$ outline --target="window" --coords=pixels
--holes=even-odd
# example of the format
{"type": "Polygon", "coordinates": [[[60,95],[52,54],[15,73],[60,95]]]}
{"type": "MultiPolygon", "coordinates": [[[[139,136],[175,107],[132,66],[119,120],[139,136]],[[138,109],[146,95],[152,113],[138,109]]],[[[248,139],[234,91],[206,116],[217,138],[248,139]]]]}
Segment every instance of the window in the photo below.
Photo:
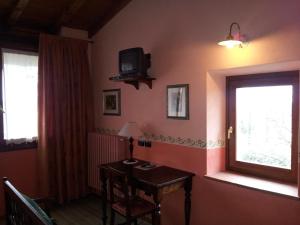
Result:
{"type": "Polygon", "coordinates": [[[298,70],[297,71],[284,72],[268,74],[252,75],[227,77],[227,166],[229,170],[237,171],[279,180],[291,182],[296,182],[297,178],[297,162],[298,134],[299,74],[298,70]]]}
{"type": "Polygon", "coordinates": [[[18,148],[30,148],[36,146],[37,128],[37,94],[38,56],[34,53],[24,52],[2,49],[2,62],[1,97],[0,102],[4,112],[0,117],[0,144],[1,150],[8,150],[18,148]]]}

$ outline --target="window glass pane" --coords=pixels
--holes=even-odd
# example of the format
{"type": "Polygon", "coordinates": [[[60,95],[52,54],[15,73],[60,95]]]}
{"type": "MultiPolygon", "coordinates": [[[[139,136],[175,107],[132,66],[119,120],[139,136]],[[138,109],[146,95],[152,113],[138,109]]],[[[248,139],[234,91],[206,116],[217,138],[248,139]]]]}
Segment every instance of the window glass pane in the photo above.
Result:
{"type": "Polygon", "coordinates": [[[35,55],[28,55],[19,53],[3,52],[3,58],[4,64],[2,82],[3,80],[3,106],[5,113],[3,114],[4,124],[4,139],[8,140],[10,139],[31,138],[37,136],[37,85],[38,63],[38,57],[35,55]]]}
{"type": "Polygon", "coordinates": [[[287,169],[291,169],[291,153],[292,123],[292,101],[293,89],[292,85],[285,85],[281,86],[249,87],[236,89],[236,160],[251,163],[287,169]]]}

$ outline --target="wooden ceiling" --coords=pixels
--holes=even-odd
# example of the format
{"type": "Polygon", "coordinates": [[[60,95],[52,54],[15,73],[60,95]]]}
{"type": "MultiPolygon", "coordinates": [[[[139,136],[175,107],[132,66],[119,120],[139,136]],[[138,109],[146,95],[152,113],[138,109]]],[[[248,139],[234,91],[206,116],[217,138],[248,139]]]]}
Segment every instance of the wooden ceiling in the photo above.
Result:
{"type": "Polygon", "coordinates": [[[62,26],[88,31],[90,38],[116,14],[131,1],[129,0],[0,0],[0,42],[9,42],[29,44],[37,43],[39,33],[42,32],[46,33],[57,34],[62,26]]]}

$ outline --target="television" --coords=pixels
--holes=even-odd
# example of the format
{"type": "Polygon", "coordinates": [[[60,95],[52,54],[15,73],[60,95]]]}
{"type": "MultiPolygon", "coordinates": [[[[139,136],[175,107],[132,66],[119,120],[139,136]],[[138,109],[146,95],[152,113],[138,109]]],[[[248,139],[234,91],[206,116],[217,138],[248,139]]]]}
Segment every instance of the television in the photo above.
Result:
{"type": "Polygon", "coordinates": [[[143,48],[137,47],[136,48],[132,48],[119,51],[119,72],[121,77],[132,76],[147,76],[147,70],[150,66],[150,54],[144,54],[143,48]]]}

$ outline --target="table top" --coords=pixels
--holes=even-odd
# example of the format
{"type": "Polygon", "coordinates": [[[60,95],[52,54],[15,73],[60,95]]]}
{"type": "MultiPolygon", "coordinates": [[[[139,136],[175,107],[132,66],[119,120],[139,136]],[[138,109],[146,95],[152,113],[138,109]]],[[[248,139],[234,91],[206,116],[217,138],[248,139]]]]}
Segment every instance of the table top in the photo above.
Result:
{"type": "Polygon", "coordinates": [[[155,186],[153,187],[159,188],[175,183],[186,180],[196,175],[190,172],[185,171],[162,165],[159,165],[156,167],[148,169],[142,169],[141,166],[151,162],[140,160],[134,164],[126,164],[120,161],[99,165],[99,168],[109,169],[113,169],[119,172],[124,173],[130,174],[133,178],[148,185],[155,186]]]}

